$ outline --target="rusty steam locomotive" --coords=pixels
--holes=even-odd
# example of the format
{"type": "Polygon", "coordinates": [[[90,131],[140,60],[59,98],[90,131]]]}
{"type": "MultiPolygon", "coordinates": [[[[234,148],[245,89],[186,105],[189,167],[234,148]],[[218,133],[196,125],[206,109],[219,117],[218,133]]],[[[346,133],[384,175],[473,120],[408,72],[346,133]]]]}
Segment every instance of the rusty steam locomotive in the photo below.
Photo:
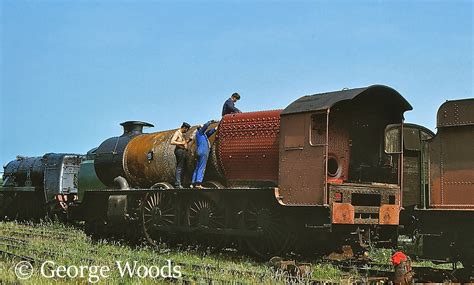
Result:
{"type": "MultiPolygon", "coordinates": [[[[161,242],[197,242],[218,247],[231,243],[243,245],[260,256],[274,255],[291,250],[327,250],[334,246],[350,242],[364,245],[370,242],[390,246],[396,245],[399,230],[425,238],[426,251],[433,245],[446,247],[457,254],[445,254],[444,258],[457,258],[470,265],[474,253],[458,254],[461,248],[472,247],[474,203],[474,149],[463,146],[474,140],[474,99],[449,102],[442,106],[438,115],[438,135],[420,126],[404,123],[404,112],[413,108],[396,90],[385,86],[375,86],[304,96],[282,110],[252,112],[226,115],[220,120],[218,132],[209,138],[212,146],[205,178],[206,189],[173,189],[175,160],[170,142],[174,130],[145,134],[142,129],[153,125],[133,120],[122,124],[125,131],[121,136],[110,138],[84,156],[77,156],[78,170],[75,175],[74,193],[78,193],[78,200],[66,203],[69,219],[85,221],[87,230],[96,235],[110,233],[134,235],[141,232],[150,244],[161,242]],[[445,218],[447,228],[450,219],[459,218],[457,226],[472,227],[464,236],[460,231],[447,238],[444,229],[435,232],[431,224],[441,216],[445,218]]],[[[8,183],[19,171],[6,165],[3,195],[25,185],[8,183]]],[[[192,173],[194,153],[191,146],[186,173],[192,173]]],[[[65,201],[60,195],[56,200],[65,201]]]]}

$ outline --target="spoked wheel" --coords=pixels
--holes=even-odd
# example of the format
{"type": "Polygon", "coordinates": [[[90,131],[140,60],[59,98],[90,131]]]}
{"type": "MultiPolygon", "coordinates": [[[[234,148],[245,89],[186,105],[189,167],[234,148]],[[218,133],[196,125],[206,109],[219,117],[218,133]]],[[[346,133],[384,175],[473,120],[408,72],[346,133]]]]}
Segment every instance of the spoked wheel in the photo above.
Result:
{"type": "Polygon", "coordinates": [[[225,244],[226,240],[224,236],[213,233],[208,234],[201,231],[206,230],[214,230],[226,228],[226,221],[224,209],[219,208],[215,202],[208,198],[203,196],[197,198],[190,201],[187,207],[187,221],[189,226],[192,230],[191,239],[196,240],[199,244],[208,245],[218,248],[225,244]]]}
{"type": "Polygon", "coordinates": [[[155,183],[154,185],[149,188],[151,189],[172,189],[173,187],[170,183],[164,182],[158,182],[160,183],[155,183]]]}
{"type": "Polygon", "coordinates": [[[141,203],[142,224],[144,235],[148,243],[156,247],[159,243],[169,241],[170,236],[166,231],[166,226],[171,226],[176,224],[176,213],[173,200],[171,194],[164,192],[147,193],[141,203]]]}
{"type": "Polygon", "coordinates": [[[258,237],[245,237],[244,239],[245,243],[250,250],[259,257],[267,259],[273,256],[279,255],[286,252],[290,245],[293,238],[291,231],[285,221],[285,217],[274,207],[270,205],[265,205],[261,203],[250,201],[245,210],[241,222],[241,228],[252,231],[259,232],[258,237]]]}

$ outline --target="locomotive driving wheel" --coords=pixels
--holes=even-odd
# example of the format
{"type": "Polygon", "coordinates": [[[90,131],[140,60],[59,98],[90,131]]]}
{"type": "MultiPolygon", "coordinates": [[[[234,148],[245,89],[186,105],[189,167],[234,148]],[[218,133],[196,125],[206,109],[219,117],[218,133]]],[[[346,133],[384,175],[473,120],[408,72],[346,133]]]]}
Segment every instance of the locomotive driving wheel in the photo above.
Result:
{"type": "Polygon", "coordinates": [[[247,230],[253,231],[259,234],[256,236],[245,237],[244,242],[251,251],[259,257],[266,259],[283,253],[290,247],[293,236],[285,220],[285,217],[279,212],[277,208],[267,205],[261,204],[255,201],[250,201],[243,213],[243,216],[241,220],[241,228],[247,230]]]}
{"type": "Polygon", "coordinates": [[[204,196],[199,196],[198,198],[190,200],[187,207],[187,214],[186,214],[188,226],[194,231],[192,239],[196,239],[198,243],[206,245],[212,245],[212,247],[219,248],[226,243],[225,238],[212,232],[213,230],[224,229],[226,226],[225,210],[218,207],[218,205],[212,200],[204,196]],[[209,230],[209,234],[202,233],[202,230],[209,230]]]}
{"type": "Polygon", "coordinates": [[[163,191],[147,193],[143,199],[142,198],[141,208],[143,232],[148,243],[155,246],[162,242],[168,241],[169,235],[166,231],[166,227],[175,225],[176,221],[176,213],[172,197],[170,194],[163,191]]]}

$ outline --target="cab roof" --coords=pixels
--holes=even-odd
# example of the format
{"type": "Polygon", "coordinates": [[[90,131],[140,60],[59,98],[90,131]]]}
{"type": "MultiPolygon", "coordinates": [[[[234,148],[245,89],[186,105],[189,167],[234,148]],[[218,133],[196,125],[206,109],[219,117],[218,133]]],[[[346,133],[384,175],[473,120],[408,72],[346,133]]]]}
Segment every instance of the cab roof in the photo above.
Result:
{"type": "Polygon", "coordinates": [[[351,89],[345,89],[340,91],[330,92],[304,96],[291,103],[282,111],[281,115],[285,115],[306,112],[321,111],[329,109],[336,104],[343,101],[349,101],[354,99],[361,95],[368,96],[385,96],[386,100],[390,100],[394,107],[398,107],[403,112],[408,110],[412,110],[412,106],[405,99],[402,95],[392,88],[384,85],[371,85],[373,86],[351,89]]]}

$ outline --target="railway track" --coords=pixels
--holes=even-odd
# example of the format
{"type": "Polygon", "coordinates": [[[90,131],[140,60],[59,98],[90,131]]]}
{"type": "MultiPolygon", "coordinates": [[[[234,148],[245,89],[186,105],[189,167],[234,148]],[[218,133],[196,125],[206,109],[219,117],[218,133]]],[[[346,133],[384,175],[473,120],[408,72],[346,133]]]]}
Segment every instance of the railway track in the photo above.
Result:
{"type": "MultiPolygon", "coordinates": [[[[23,260],[32,263],[38,263],[48,260],[59,260],[70,254],[74,255],[80,253],[82,263],[91,265],[105,262],[97,257],[100,251],[96,248],[82,248],[75,245],[72,241],[81,239],[78,235],[66,233],[62,234],[36,227],[27,228],[23,226],[10,229],[0,228],[0,255],[8,259],[23,260]],[[48,248],[37,248],[38,238],[56,241],[60,246],[54,249],[48,248]]],[[[186,269],[181,279],[182,281],[211,283],[215,282],[222,283],[249,277],[261,282],[275,279],[284,283],[289,282],[295,283],[316,284],[323,283],[327,280],[319,280],[311,277],[311,272],[303,274],[274,269],[265,270],[263,271],[231,268],[218,265],[179,261],[173,263],[186,269]],[[218,277],[223,273],[228,279],[218,277]]],[[[352,260],[335,262],[326,260],[317,260],[321,263],[331,264],[341,270],[351,282],[364,283],[381,283],[393,280],[393,267],[387,264],[361,262],[352,260]]],[[[470,280],[460,279],[455,270],[437,269],[426,267],[412,267],[417,282],[442,282],[446,281],[459,282],[465,282],[470,280]]],[[[109,260],[133,260],[137,257],[130,251],[126,253],[120,253],[110,252],[109,260]]],[[[166,255],[143,256],[142,261],[152,264],[159,264],[167,261],[166,255]]]]}

